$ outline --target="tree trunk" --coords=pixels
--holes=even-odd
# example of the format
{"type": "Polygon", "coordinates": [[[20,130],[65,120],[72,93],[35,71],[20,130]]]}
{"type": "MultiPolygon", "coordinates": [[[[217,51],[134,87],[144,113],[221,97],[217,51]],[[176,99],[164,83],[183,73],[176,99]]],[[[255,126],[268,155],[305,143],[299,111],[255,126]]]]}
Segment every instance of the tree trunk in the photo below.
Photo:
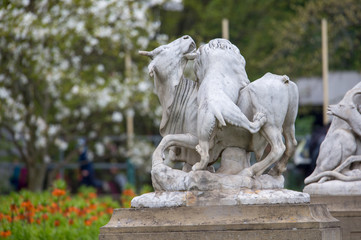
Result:
{"type": "Polygon", "coordinates": [[[31,191],[36,192],[40,192],[44,189],[43,188],[46,172],[46,168],[47,170],[46,164],[42,163],[39,163],[35,164],[27,164],[28,174],[28,189],[31,191]]]}

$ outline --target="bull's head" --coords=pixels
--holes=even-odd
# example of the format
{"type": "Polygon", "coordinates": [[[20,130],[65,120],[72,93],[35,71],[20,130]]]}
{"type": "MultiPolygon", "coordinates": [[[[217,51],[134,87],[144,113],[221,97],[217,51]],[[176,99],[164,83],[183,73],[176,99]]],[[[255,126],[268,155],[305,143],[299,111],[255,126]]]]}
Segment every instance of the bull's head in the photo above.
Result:
{"type": "Polygon", "coordinates": [[[150,57],[152,60],[148,67],[150,76],[153,76],[155,71],[159,71],[161,72],[166,70],[157,68],[165,67],[169,66],[170,63],[174,63],[178,64],[181,60],[181,65],[185,65],[187,60],[193,60],[196,56],[195,52],[196,48],[196,44],[190,36],[186,35],[181,37],[166,45],[163,45],[151,51],[139,51],[140,56],[141,55],[150,57]]]}

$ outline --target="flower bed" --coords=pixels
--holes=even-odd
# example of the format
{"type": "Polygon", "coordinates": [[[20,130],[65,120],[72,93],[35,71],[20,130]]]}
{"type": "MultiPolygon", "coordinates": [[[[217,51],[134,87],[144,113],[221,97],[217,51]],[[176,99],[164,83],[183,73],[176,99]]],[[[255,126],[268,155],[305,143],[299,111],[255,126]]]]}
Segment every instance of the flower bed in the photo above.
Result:
{"type": "Polygon", "coordinates": [[[112,214],[114,208],[120,208],[119,204],[108,197],[98,198],[94,188],[81,187],[78,194],[71,196],[66,191],[66,184],[62,181],[57,181],[54,185],[54,190],[41,193],[33,193],[26,191],[22,191],[19,193],[13,193],[7,196],[1,196],[0,213],[0,238],[13,239],[50,239],[54,240],[59,239],[97,239],[100,227],[105,225],[109,220],[112,214]]]}

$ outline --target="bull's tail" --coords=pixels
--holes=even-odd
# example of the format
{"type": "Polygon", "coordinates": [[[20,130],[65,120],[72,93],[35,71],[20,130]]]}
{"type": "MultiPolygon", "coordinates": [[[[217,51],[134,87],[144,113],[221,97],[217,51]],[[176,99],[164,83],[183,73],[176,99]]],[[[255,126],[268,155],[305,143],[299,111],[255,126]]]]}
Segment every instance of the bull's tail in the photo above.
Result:
{"type": "Polygon", "coordinates": [[[289,77],[287,75],[283,75],[282,78],[283,83],[288,84],[290,81],[289,77]]]}

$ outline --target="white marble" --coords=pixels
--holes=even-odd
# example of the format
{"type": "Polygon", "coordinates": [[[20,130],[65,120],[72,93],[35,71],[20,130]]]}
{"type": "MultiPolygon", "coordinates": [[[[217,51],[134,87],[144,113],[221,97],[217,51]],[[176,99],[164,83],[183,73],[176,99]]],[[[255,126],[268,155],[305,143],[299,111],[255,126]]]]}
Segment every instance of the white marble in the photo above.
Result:
{"type": "Polygon", "coordinates": [[[254,190],[256,191],[248,190],[242,190],[238,196],[238,200],[240,204],[291,204],[308,203],[310,202],[310,198],[309,194],[285,189],[279,189],[277,190],[273,189],[268,190],[254,190]]]}
{"type": "Polygon", "coordinates": [[[158,164],[152,168],[152,178],[153,186],[156,191],[182,191],[197,190],[201,191],[222,190],[231,190],[243,188],[270,189],[280,189],[284,187],[284,176],[271,176],[266,174],[259,176],[254,176],[253,178],[240,175],[232,174],[212,173],[208,171],[196,171],[186,172],[168,167],[163,164],[158,164]]]}
{"type": "Polygon", "coordinates": [[[256,81],[250,82],[245,69],[246,63],[238,48],[226,39],[215,39],[197,49],[191,36],[184,36],[168,44],[159,47],[151,51],[140,51],[139,53],[152,59],[148,67],[150,76],[154,78],[154,87],[162,108],[162,117],[160,125],[160,134],[164,137],[153,154],[151,175],[153,186],[156,192],[133,198],[132,207],[163,207],[262,204],[303,203],[309,202],[308,194],[284,190],[284,178],[282,174],[286,169],[287,162],[295,150],[297,143],[295,137],[295,121],[298,109],[298,88],[287,76],[268,73],[256,81]],[[196,79],[190,80],[183,75],[188,60],[194,60],[194,68],[196,79]],[[172,161],[184,162],[182,170],[171,168],[172,161]],[[221,165],[215,173],[213,165],[220,158],[221,165]],[[251,151],[255,153],[256,163],[250,164],[251,151]]]}
{"type": "Polygon", "coordinates": [[[294,124],[298,108],[298,88],[287,76],[268,73],[250,84],[245,68],[246,61],[236,46],[224,39],[215,39],[202,46],[196,52],[196,46],[191,36],[184,36],[168,44],[161,46],[149,52],[143,51],[138,52],[152,59],[148,67],[150,76],[154,78],[155,93],[158,97],[163,110],[160,131],[163,138],[152,156],[152,179],[155,190],[160,191],[183,191],[191,189],[209,190],[213,189],[233,189],[241,187],[258,187],[266,189],[283,187],[283,182],[278,179],[286,169],[286,165],[297,144],[294,134],[294,124]],[[188,60],[194,60],[195,80],[189,80],[184,75],[184,70],[188,60]],[[184,162],[183,172],[166,166],[164,162],[167,155],[167,160],[184,162]],[[217,173],[212,173],[212,164],[221,157],[221,167],[217,173]],[[256,164],[250,165],[250,152],[254,152],[257,160],[256,164]],[[272,164],[274,165],[269,174],[273,176],[263,175],[272,164]],[[272,145],[270,151],[265,154],[265,150],[268,144],[272,145]]]}
{"type": "Polygon", "coordinates": [[[224,191],[190,191],[160,192],[156,192],[144,194],[138,197],[136,197],[132,200],[131,204],[133,208],[154,208],[169,207],[192,206],[209,206],[230,205],[234,206],[239,205],[270,204],[295,204],[308,203],[310,202],[310,198],[309,194],[284,189],[262,190],[240,189],[242,190],[224,191]]]}
{"type": "Polygon", "coordinates": [[[319,195],[340,196],[360,196],[361,194],[361,181],[355,181],[347,182],[339,180],[331,180],[333,181],[328,181],[321,183],[312,183],[306,186],[302,191],[311,195],[319,195]]]}
{"type": "MultiPolygon", "coordinates": [[[[345,188],[350,188],[353,183],[351,182],[361,181],[361,95],[361,82],[347,92],[342,100],[338,104],[329,106],[328,113],[334,116],[332,122],[325,138],[320,147],[320,151],[317,159],[315,171],[310,176],[305,179],[305,184],[317,183],[321,183],[335,179],[338,180],[344,181],[345,188]]],[[[324,184],[319,188],[325,190],[326,185],[331,188],[327,191],[332,192],[334,184],[324,184]]],[[[339,190],[346,192],[342,188],[342,182],[338,182],[332,181],[339,190]]],[[[314,185],[313,185],[312,189],[318,188],[314,185]]]]}

